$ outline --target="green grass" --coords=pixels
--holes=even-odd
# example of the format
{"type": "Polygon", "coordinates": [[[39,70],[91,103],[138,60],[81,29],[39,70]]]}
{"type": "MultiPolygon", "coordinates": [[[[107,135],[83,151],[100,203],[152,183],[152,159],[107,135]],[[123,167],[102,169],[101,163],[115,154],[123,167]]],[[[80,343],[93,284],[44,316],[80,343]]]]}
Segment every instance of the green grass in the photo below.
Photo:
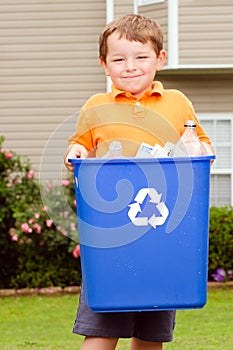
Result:
{"type": "MultiPolygon", "coordinates": [[[[24,297],[9,297],[0,299],[0,350],[38,349],[55,350],[77,350],[81,348],[82,341],[82,337],[77,335],[72,334],[72,327],[76,312],[78,297],[71,295],[64,296],[54,296],[46,297],[42,296],[24,297]]],[[[177,323],[173,342],[164,345],[164,350],[212,350],[217,349],[232,350],[233,338],[233,314],[232,310],[233,300],[233,290],[224,288],[219,290],[209,290],[208,302],[204,309],[180,311],[177,314],[177,323]]],[[[116,350],[124,350],[129,349],[129,340],[120,340],[116,350]]]]}

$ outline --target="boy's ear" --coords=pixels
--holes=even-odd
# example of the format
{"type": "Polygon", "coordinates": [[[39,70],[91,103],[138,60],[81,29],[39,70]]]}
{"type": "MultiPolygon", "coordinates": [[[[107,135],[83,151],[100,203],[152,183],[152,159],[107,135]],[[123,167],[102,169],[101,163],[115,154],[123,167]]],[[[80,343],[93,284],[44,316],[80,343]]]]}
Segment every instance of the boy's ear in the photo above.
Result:
{"type": "Polygon", "coordinates": [[[99,58],[100,63],[102,66],[105,72],[106,76],[110,76],[106,63],[101,59],[103,58],[99,58]]]}
{"type": "Polygon", "coordinates": [[[160,71],[165,63],[167,56],[167,52],[165,50],[161,50],[157,58],[157,69],[155,70],[160,71]]]}

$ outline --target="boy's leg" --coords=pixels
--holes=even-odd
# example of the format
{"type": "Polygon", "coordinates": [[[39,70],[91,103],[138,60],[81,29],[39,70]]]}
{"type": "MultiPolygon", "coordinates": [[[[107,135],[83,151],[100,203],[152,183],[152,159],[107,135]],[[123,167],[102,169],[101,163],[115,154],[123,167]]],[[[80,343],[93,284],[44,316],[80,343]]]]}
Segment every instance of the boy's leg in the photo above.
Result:
{"type": "Polygon", "coordinates": [[[162,350],[162,343],[160,342],[151,342],[143,341],[137,338],[132,338],[131,341],[130,346],[130,350],[162,350]]]}
{"type": "Polygon", "coordinates": [[[118,340],[118,338],[111,338],[93,337],[85,337],[81,350],[114,350],[116,347],[118,340]]]}

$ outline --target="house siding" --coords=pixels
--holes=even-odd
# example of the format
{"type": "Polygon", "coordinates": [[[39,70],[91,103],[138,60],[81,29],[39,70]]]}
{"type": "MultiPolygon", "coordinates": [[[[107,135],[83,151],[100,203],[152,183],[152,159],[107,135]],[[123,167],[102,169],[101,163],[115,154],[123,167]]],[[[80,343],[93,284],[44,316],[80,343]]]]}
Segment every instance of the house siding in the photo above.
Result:
{"type": "MultiPolygon", "coordinates": [[[[106,0],[95,2],[88,0],[82,2],[75,0],[15,0],[6,1],[0,0],[0,76],[1,80],[0,91],[0,134],[6,137],[5,147],[15,150],[19,154],[28,155],[38,175],[41,162],[45,161],[51,164],[57,162],[55,155],[60,155],[59,163],[62,163],[62,156],[67,144],[67,138],[74,130],[78,112],[85,101],[93,94],[106,91],[106,79],[102,69],[98,62],[98,35],[106,23],[106,0]],[[52,146],[52,153],[47,151],[52,146]],[[45,157],[46,152],[50,155],[45,157]]],[[[212,1],[202,0],[190,1],[179,0],[179,63],[192,65],[199,64],[232,64],[233,11],[232,0],[212,1]]],[[[197,113],[232,113],[232,72],[228,74],[213,71],[208,75],[204,69],[199,75],[194,69],[192,73],[163,70],[158,76],[167,88],[177,88],[184,92],[192,101],[197,113]]],[[[168,1],[151,5],[139,6],[138,13],[153,18],[161,24],[164,34],[164,46],[167,50],[168,16],[168,1]]],[[[113,17],[133,12],[133,0],[115,0],[113,17]]]]}
{"type": "Polygon", "coordinates": [[[126,0],[115,0],[114,3],[114,17],[118,17],[123,15],[130,14],[134,12],[134,1],[132,0],[124,1],[126,0]]]}
{"type": "MultiPolygon", "coordinates": [[[[84,2],[74,1],[52,0],[48,1],[42,0],[12,0],[8,2],[0,0],[0,21],[1,25],[0,46],[0,74],[1,78],[0,93],[0,134],[6,136],[5,147],[13,149],[19,154],[28,155],[35,170],[38,171],[43,150],[47,142],[56,128],[80,108],[86,99],[98,91],[105,91],[106,82],[102,69],[98,63],[98,34],[105,24],[106,1],[102,0],[95,2],[88,0],[84,2]]],[[[64,152],[62,142],[54,152],[64,152]]],[[[75,127],[71,124],[70,129],[75,127]]]]}
{"type": "Polygon", "coordinates": [[[167,45],[168,25],[168,14],[167,1],[164,2],[151,5],[139,6],[138,9],[138,13],[141,15],[152,18],[160,24],[162,28],[164,37],[164,49],[167,50],[167,45]]]}
{"type": "Polygon", "coordinates": [[[179,0],[179,65],[233,65],[233,11],[232,0],[213,1],[205,0],[179,0]]]}
{"type": "Polygon", "coordinates": [[[233,113],[232,104],[232,99],[233,83],[232,74],[211,74],[189,75],[181,74],[167,75],[161,71],[158,78],[163,82],[165,88],[172,89],[177,89],[183,92],[192,102],[197,113],[233,113]]]}

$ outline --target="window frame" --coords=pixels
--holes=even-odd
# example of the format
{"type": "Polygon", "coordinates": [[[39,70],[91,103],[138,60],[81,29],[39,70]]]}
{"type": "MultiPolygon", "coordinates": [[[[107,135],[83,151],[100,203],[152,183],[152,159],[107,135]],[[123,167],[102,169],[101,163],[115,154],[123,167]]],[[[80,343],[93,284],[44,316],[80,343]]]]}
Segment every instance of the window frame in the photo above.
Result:
{"type": "MultiPolygon", "coordinates": [[[[225,112],[227,113],[221,112],[223,113],[197,113],[200,122],[205,121],[212,121],[215,123],[218,121],[224,120],[231,121],[230,126],[231,130],[230,130],[232,137],[232,141],[230,145],[231,149],[230,168],[215,168],[213,165],[211,168],[211,174],[216,175],[230,175],[231,191],[230,205],[233,206],[233,113],[231,113],[225,112]]],[[[224,140],[219,143],[216,140],[212,139],[214,148],[223,143],[224,143],[224,140]]],[[[216,155],[216,159],[218,157],[217,153],[216,155]]]]}

